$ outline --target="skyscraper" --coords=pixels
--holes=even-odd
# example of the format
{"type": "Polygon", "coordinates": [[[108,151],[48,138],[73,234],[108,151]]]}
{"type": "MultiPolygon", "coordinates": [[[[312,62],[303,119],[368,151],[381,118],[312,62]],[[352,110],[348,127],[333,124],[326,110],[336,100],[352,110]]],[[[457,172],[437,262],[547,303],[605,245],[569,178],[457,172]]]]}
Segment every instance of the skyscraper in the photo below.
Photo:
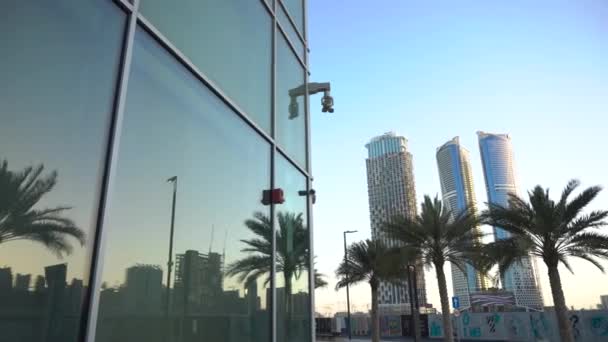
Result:
{"type": "MultiPolygon", "coordinates": [[[[477,210],[469,155],[469,151],[464,148],[460,145],[459,138],[455,137],[437,149],[436,156],[438,167],[443,198],[443,202],[447,209],[451,211],[453,216],[467,210],[475,213],[477,210]]],[[[465,273],[458,268],[451,264],[451,269],[454,295],[459,297],[461,307],[465,308],[470,306],[470,293],[478,291],[487,287],[486,279],[474,269],[471,265],[467,264],[465,273]]]]}
{"type": "MultiPolygon", "coordinates": [[[[407,152],[407,139],[390,132],[374,138],[365,146],[369,152],[366,160],[370,217],[372,238],[381,239],[389,245],[395,245],[395,242],[388,239],[379,230],[382,224],[398,215],[411,217],[416,215],[416,197],[411,153],[407,152]]],[[[379,300],[380,310],[389,311],[409,312],[409,295],[406,283],[394,284],[381,282],[379,290],[379,300]]],[[[426,298],[424,274],[419,267],[417,279],[418,301],[420,306],[426,304],[426,298]]]]}
{"type": "MultiPolygon", "coordinates": [[[[488,202],[504,206],[508,205],[509,194],[516,194],[517,190],[512,148],[511,139],[508,134],[494,134],[477,131],[486,187],[488,202]]],[[[501,281],[504,289],[513,292],[515,295],[516,305],[539,310],[543,309],[543,302],[535,272],[534,261],[531,257],[526,257],[519,263],[514,265],[501,275],[501,281]]],[[[499,227],[493,227],[495,239],[505,239],[511,235],[499,227]]]]}

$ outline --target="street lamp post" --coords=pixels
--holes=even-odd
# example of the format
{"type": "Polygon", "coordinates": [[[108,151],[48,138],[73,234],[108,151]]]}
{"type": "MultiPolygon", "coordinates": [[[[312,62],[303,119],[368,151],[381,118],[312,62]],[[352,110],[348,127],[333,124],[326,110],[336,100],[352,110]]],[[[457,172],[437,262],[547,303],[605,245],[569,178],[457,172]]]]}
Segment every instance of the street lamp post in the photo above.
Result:
{"type": "Polygon", "coordinates": [[[346,238],[346,234],[350,233],[354,233],[358,231],[355,230],[353,231],[345,231],[343,232],[344,242],[344,260],[348,270],[346,274],[347,279],[346,283],[347,305],[347,323],[346,321],[348,335],[348,339],[350,340],[352,339],[351,330],[351,315],[350,308],[349,285],[349,277],[348,275],[350,271],[348,268],[347,247],[346,238]]]}
{"type": "Polygon", "coordinates": [[[173,250],[174,226],[175,214],[176,201],[177,183],[177,176],[173,176],[166,181],[173,184],[172,210],[171,213],[170,235],[169,244],[169,253],[167,267],[167,282],[166,306],[166,313],[167,318],[169,317],[170,301],[170,285],[171,277],[173,262],[172,258],[173,250]]]}

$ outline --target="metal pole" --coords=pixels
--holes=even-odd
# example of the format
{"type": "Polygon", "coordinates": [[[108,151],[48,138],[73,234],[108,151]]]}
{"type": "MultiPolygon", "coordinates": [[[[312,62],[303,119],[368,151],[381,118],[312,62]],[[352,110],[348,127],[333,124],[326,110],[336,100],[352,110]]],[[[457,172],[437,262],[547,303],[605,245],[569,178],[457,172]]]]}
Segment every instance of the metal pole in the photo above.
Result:
{"type": "Polygon", "coordinates": [[[410,268],[408,265],[408,288],[410,303],[410,320],[411,324],[410,324],[412,336],[415,338],[415,334],[414,315],[414,307],[413,292],[411,274],[410,268]]]}
{"type": "Polygon", "coordinates": [[[344,256],[345,264],[347,267],[347,272],[346,276],[347,280],[346,284],[347,304],[347,322],[346,322],[348,334],[348,339],[350,340],[352,339],[351,330],[351,316],[350,307],[349,286],[349,277],[348,275],[350,271],[348,268],[347,248],[346,239],[346,230],[343,234],[344,238],[344,256]]]}
{"type": "MultiPolygon", "coordinates": [[[[169,247],[169,251],[167,267],[167,277],[166,286],[167,290],[166,297],[166,309],[165,314],[167,318],[169,317],[170,305],[170,285],[171,277],[173,262],[172,258],[173,250],[174,226],[175,214],[176,201],[177,181],[177,175],[168,179],[168,182],[172,182],[174,187],[173,188],[172,208],[171,217],[170,234],[169,247]]],[[[183,304],[186,305],[186,303],[183,304]]]]}
{"type": "MultiPolygon", "coordinates": [[[[412,282],[414,283],[412,284],[414,295],[414,308],[418,313],[419,311],[418,291],[417,289],[417,273],[416,266],[411,264],[413,276],[412,282]]],[[[414,341],[416,342],[418,341],[417,336],[417,330],[421,327],[417,326],[415,327],[414,336],[414,341]]],[[[418,318],[420,318],[420,315],[418,315],[418,318]]]]}
{"type": "Polygon", "coordinates": [[[416,341],[416,337],[414,315],[414,292],[413,287],[414,287],[412,283],[413,281],[412,277],[411,268],[410,270],[411,265],[408,265],[407,268],[408,275],[407,280],[408,284],[408,288],[410,303],[410,323],[412,336],[413,336],[415,341],[416,341]]]}

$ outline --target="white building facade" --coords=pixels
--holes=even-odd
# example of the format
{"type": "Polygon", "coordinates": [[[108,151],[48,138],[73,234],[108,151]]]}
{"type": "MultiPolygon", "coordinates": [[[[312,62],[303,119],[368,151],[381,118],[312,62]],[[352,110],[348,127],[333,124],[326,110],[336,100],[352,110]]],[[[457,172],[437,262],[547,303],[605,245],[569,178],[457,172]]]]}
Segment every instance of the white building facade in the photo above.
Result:
{"type": "MultiPolygon", "coordinates": [[[[390,132],[374,138],[366,146],[369,155],[366,160],[370,216],[372,239],[381,239],[389,245],[395,245],[395,241],[386,238],[380,231],[381,225],[396,216],[403,216],[412,217],[416,215],[416,196],[413,173],[412,156],[407,150],[407,139],[390,132]]],[[[410,299],[407,282],[397,284],[381,282],[379,292],[379,302],[380,310],[384,312],[401,313],[408,313],[410,309],[410,299]]],[[[424,306],[426,302],[426,295],[424,273],[422,267],[418,264],[417,281],[418,306],[424,306]]]]}

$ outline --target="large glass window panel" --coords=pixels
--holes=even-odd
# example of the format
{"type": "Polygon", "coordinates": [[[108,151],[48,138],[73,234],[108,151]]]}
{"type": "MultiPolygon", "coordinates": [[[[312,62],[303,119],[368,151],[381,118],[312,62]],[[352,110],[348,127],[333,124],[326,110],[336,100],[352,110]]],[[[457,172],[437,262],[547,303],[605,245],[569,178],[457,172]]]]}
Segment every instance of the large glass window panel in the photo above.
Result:
{"type": "Polygon", "coordinates": [[[279,6],[276,11],[278,19],[282,29],[286,32],[287,36],[293,45],[297,53],[302,60],[304,60],[305,47],[302,41],[289,20],[285,12],[281,6],[279,6]]]}
{"type": "Polygon", "coordinates": [[[290,15],[295,22],[299,32],[303,33],[304,21],[304,17],[303,13],[304,9],[303,0],[280,0],[287,9],[290,15]]]}
{"type": "Polygon", "coordinates": [[[268,291],[272,257],[272,228],[269,217],[269,208],[261,203],[263,191],[270,188],[270,145],[144,31],[137,30],[113,193],[109,200],[108,220],[104,227],[107,233],[96,342],[167,341],[234,341],[253,342],[270,340],[271,298],[268,291]]]}
{"type": "Polygon", "coordinates": [[[306,141],[305,124],[306,120],[305,105],[305,85],[304,70],[282,34],[279,32],[277,36],[277,68],[276,91],[276,140],[281,147],[286,150],[288,155],[299,163],[300,166],[306,167],[306,141]]]}
{"type": "Polygon", "coordinates": [[[265,7],[260,1],[222,0],[185,0],[177,2],[162,0],[142,0],[140,6],[141,13],[156,27],[206,75],[245,110],[260,127],[269,132],[271,124],[271,67],[272,45],[271,39],[272,20],[265,7]]]}
{"type": "Polygon", "coordinates": [[[18,0],[0,1],[0,76],[0,341],[36,342],[40,341],[67,342],[77,341],[82,313],[82,300],[87,290],[104,158],[107,150],[107,137],[111,117],[126,16],[111,1],[82,1],[58,0],[53,2],[18,0]]]}
{"type": "Polygon", "coordinates": [[[311,326],[310,321],[311,317],[309,276],[310,264],[310,244],[307,214],[306,177],[283,157],[278,152],[276,156],[275,175],[276,187],[284,191],[284,203],[275,206],[276,218],[275,228],[276,232],[276,254],[277,338],[278,342],[310,341],[311,326]]]}

